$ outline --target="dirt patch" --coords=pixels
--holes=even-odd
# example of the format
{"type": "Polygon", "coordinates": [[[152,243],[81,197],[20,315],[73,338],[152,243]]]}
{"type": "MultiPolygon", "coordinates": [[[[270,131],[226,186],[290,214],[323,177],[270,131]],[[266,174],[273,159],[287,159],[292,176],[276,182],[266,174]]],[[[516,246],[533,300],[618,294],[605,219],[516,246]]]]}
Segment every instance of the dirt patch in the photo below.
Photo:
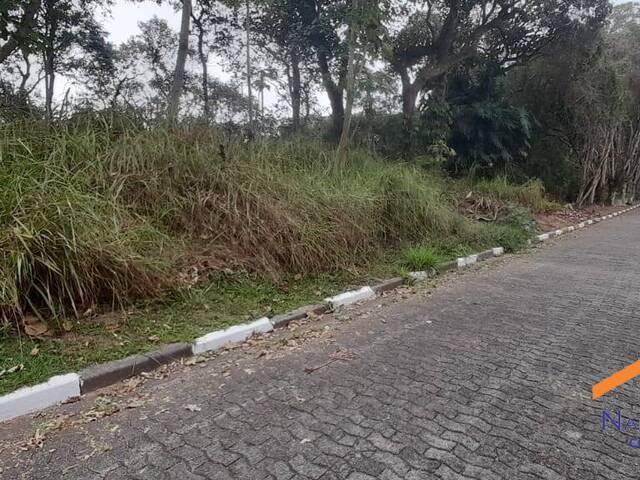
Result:
{"type": "Polygon", "coordinates": [[[579,209],[569,208],[559,212],[549,213],[539,213],[534,216],[540,232],[545,232],[562,228],[568,226],[576,224],[594,217],[605,215],[618,211],[625,207],[620,205],[614,206],[605,206],[591,205],[579,209]]]}

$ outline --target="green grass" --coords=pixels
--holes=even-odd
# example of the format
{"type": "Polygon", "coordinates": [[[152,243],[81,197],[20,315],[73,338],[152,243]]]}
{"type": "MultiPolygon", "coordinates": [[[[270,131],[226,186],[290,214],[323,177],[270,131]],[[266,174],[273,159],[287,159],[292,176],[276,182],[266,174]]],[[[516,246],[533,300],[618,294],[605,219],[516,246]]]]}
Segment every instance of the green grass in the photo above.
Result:
{"type": "Polygon", "coordinates": [[[371,265],[368,273],[346,273],[299,279],[290,278],[277,285],[267,281],[254,281],[247,279],[222,279],[203,286],[177,293],[161,301],[139,306],[128,315],[118,312],[74,322],[72,331],[60,337],[41,341],[0,332],[0,371],[19,365],[25,365],[21,371],[0,376],[0,395],[24,386],[42,382],[54,375],[77,371],[87,366],[153,350],[160,345],[176,342],[188,342],[206,333],[259,318],[264,315],[271,316],[289,311],[306,304],[317,302],[344,289],[367,283],[375,273],[376,278],[385,278],[397,274],[394,265],[371,265]],[[30,354],[35,346],[39,349],[37,356],[30,354]]]}
{"type": "MultiPolygon", "coordinates": [[[[526,241],[525,215],[516,215],[501,224],[475,222],[458,213],[451,182],[410,164],[386,161],[370,152],[354,149],[346,166],[336,167],[333,146],[309,139],[263,139],[248,144],[211,129],[124,128],[70,123],[54,126],[15,123],[0,125],[0,294],[0,371],[23,363],[23,371],[0,375],[0,393],[89,365],[153,349],[157,344],[190,340],[206,332],[318,300],[352,285],[364,284],[367,276],[390,277],[404,269],[426,270],[445,260],[500,245],[514,251],[526,241]],[[24,315],[40,317],[57,336],[42,342],[26,338],[20,326],[24,315]],[[84,313],[134,310],[115,330],[84,313]],[[38,355],[30,355],[37,344],[38,355]]],[[[545,199],[538,186],[512,187],[505,181],[480,184],[480,190],[538,208],[545,199]]]]}
{"type": "Polygon", "coordinates": [[[229,269],[272,281],[297,273],[312,275],[348,270],[403,244],[441,244],[450,239],[469,245],[485,243],[491,233],[457,213],[442,178],[427,174],[413,165],[385,161],[370,152],[354,150],[346,166],[338,168],[333,161],[334,147],[309,139],[264,139],[248,145],[210,129],[162,130],[113,129],[70,124],[54,126],[12,124],[0,126],[0,180],[5,187],[0,194],[0,312],[8,323],[31,311],[56,326],[60,317],[76,315],[101,305],[126,305],[144,298],[155,298],[178,286],[177,279],[195,263],[200,277],[229,269]]]}
{"type": "Polygon", "coordinates": [[[419,246],[407,249],[404,253],[402,261],[402,266],[407,269],[413,271],[428,271],[436,268],[444,260],[442,256],[437,253],[432,247],[419,246]]]}

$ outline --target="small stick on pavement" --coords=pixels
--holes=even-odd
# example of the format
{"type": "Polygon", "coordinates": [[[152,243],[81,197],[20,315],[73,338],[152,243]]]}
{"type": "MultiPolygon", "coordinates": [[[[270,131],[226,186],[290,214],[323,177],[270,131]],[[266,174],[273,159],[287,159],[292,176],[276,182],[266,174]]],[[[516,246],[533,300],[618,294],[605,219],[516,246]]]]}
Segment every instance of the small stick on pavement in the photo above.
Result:
{"type": "Polygon", "coordinates": [[[310,374],[315,372],[330,365],[335,362],[340,361],[347,361],[356,358],[356,355],[352,352],[345,350],[341,351],[337,351],[330,355],[330,360],[325,363],[315,367],[308,367],[304,369],[305,373],[310,374]]]}

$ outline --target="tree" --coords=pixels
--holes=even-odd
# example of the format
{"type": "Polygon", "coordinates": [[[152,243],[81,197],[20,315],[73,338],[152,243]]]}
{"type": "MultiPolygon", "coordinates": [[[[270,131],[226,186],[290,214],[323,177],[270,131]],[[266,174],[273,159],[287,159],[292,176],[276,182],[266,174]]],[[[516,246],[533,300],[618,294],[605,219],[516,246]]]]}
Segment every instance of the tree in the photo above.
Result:
{"type": "Polygon", "coordinates": [[[231,38],[229,27],[230,22],[228,8],[220,2],[213,0],[200,0],[193,6],[191,16],[196,38],[196,50],[201,69],[201,89],[204,121],[210,121],[212,117],[212,110],[209,83],[208,61],[211,52],[219,51],[229,46],[231,38]]]}
{"type": "Polygon", "coordinates": [[[489,52],[506,68],[511,68],[531,58],[575,23],[584,23],[602,20],[608,12],[608,3],[603,0],[422,0],[395,4],[396,14],[391,18],[406,17],[407,21],[398,29],[390,28],[385,56],[391,68],[400,77],[402,84],[402,106],[406,124],[410,126],[413,118],[419,94],[433,88],[456,66],[482,52],[489,52]]]}
{"type": "Polygon", "coordinates": [[[0,40],[5,41],[0,47],[0,65],[15,51],[20,48],[25,49],[33,42],[35,22],[36,17],[40,7],[40,0],[31,0],[27,1],[17,0],[5,0],[0,3],[0,40]]]}
{"type": "Polygon", "coordinates": [[[347,50],[348,48],[346,83],[345,87],[347,95],[344,116],[344,120],[338,146],[338,161],[340,165],[346,164],[348,152],[351,129],[352,113],[355,94],[356,78],[362,65],[365,60],[364,55],[358,56],[358,42],[362,33],[366,27],[368,20],[367,16],[370,12],[367,7],[372,7],[363,0],[351,0],[351,7],[348,12],[348,17],[347,50]]]}
{"type": "Polygon", "coordinates": [[[615,7],[610,21],[605,25],[575,25],[573,33],[544,49],[541,57],[528,65],[513,70],[507,78],[511,97],[527,108],[533,115],[538,125],[529,162],[532,175],[549,177],[562,187],[563,192],[580,204],[611,200],[627,200],[633,196],[640,178],[640,92],[634,88],[634,73],[640,65],[635,46],[640,40],[636,22],[619,21],[630,17],[620,14],[620,7],[615,7]],[[563,185],[567,178],[575,178],[571,186],[563,185]]]}
{"type": "Polygon", "coordinates": [[[304,23],[300,15],[299,2],[295,0],[263,0],[258,3],[258,9],[252,23],[256,45],[283,69],[286,77],[286,90],[291,108],[291,125],[294,132],[301,128],[301,112],[305,87],[303,77],[304,65],[308,66],[312,59],[312,53],[304,23]]]}
{"type": "Polygon", "coordinates": [[[102,28],[96,20],[96,9],[101,5],[96,1],[60,0],[42,0],[39,12],[36,18],[36,27],[34,43],[31,51],[39,56],[42,62],[44,76],[45,96],[45,111],[48,119],[53,118],[53,99],[57,74],[63,71],[67,74],[71,74],[79,69],[83,68],[84,61],[80,57],[87,55],[92,56],[97,62],[110,62],[110,47],[105,38],[105,34],[102,28]]]}
{"type": "Polygon", "coordinates": [[[183,92],[185,75],[185,65],[189,47],[189,40],[191,13],[192,5],[191,0],[182,0],[182,6],[181,25],[176,62],[171,90],[169,92],[167,116],[169,123],[175,123],[177,119],[179,111],[180,98],[183,92]]]}

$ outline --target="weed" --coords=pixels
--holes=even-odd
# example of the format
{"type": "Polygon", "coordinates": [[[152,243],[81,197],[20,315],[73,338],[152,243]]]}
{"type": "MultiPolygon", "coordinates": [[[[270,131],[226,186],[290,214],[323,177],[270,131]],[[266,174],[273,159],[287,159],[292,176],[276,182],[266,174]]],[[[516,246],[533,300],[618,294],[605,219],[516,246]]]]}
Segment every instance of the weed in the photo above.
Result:
{"type": "Polygon", "coordinates": [[[422,246],[424,247],[413,247],[406,250],[403,255],[402,266],[412,271],[428,271],[436,268],[443,260],[443,258],[435,252],[433,248],[422,246]]]}

